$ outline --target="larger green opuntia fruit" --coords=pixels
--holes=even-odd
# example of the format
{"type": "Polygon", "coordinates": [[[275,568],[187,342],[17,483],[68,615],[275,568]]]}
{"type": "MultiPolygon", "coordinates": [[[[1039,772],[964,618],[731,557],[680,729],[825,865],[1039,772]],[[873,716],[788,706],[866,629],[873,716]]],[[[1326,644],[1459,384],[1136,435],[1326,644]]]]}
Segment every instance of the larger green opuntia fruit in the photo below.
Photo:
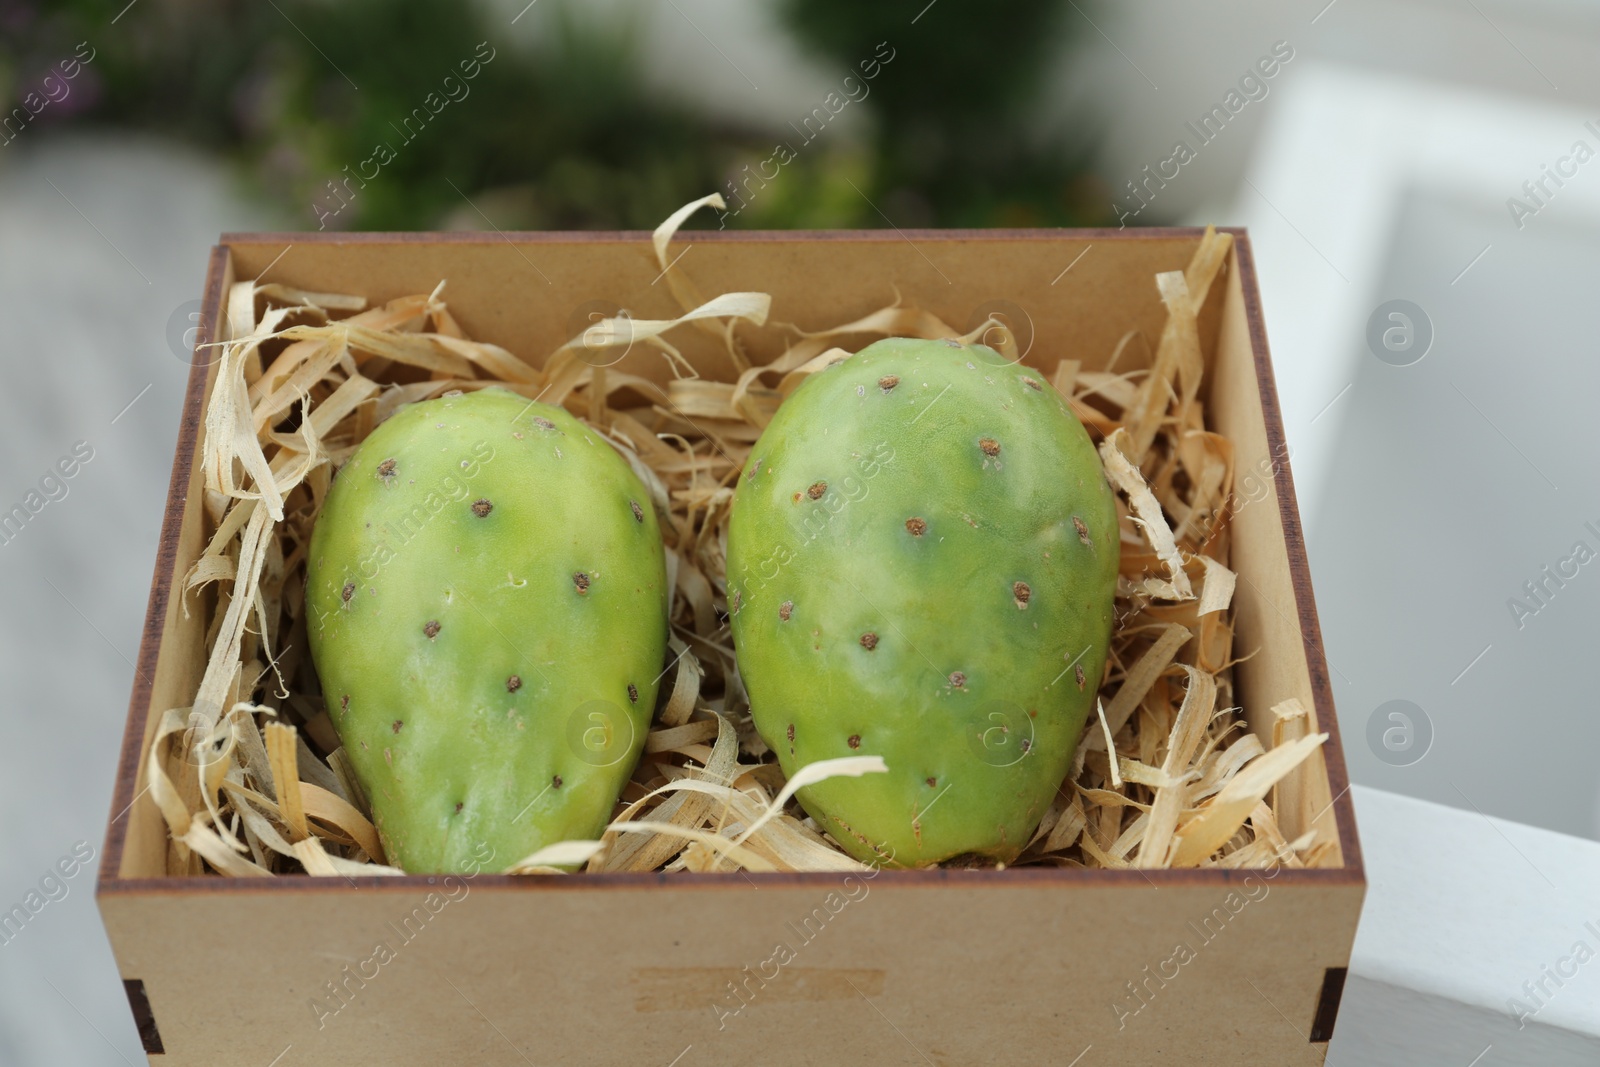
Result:
{"type": "Polygon", "coordinates": [[[1114,498],[1089,435],[1052,388],[986,346],[890,338],[810,377],[783,403],[755,446],[733,501],[727,548],[730,610],[737,660],[759,732],[788,774],[818,760],[880,754],[889,772],[830,779],[800,790],[802,805],[845,849],[864,862],[918,867],[968,855],[1010,862],[1024,846],[1063,781],[1102,676],[1111,629],[1120,544],[1114,498]]]}
{"type": "Polygon", "coordinates": [[[496,388],[411,405],[381,424],[341,468],[314,528],[308,567],[309,639],[330,715],[367,796],[390,863],[416,873],[504,867],[555,841],[598,837],[638,759],[652,715],[667,637],[667,587],[660,529],[646,489],[621,456],[599,435],[562,410],[496,388]]]}

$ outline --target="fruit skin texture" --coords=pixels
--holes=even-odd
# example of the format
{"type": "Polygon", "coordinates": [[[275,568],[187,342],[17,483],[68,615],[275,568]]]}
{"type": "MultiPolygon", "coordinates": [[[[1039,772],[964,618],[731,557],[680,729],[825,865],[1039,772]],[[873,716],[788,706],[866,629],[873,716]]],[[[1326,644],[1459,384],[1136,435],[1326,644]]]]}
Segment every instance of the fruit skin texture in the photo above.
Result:
{"type": "Polygon", "coordinates": [[[390,863],[416,873],[475,871],[492,854],[491,870],[504,868],[551,842],[597,838],[638,758],[654,707],[667,636],[667,585],[660,529],[646,488],[612,446],[565,411],[494,388],[407,406],[376,429],[339,471],[314,528],[308,566],[309,637],[330,716],[365,791],[390,863]]]}
{"type": "Polygon", "coordinates": [[[880,754],[890,771],[823,781],[798,794],[808,813],[851,854],[866,863],[911,867],[973,857],[1010,862],[1026,844],[1066,774],[1105,667],[1119,559],[1119,536],[1114,498],[1094,446],[1061,397],[1031,369],[1008,362],[992,349],[944,341],[886,339],[810,377],[783,403],[751,453],[733,502],[728,539],[729,602],[737,659],[757,728],[788,774],[819,759],[880,754]]]}

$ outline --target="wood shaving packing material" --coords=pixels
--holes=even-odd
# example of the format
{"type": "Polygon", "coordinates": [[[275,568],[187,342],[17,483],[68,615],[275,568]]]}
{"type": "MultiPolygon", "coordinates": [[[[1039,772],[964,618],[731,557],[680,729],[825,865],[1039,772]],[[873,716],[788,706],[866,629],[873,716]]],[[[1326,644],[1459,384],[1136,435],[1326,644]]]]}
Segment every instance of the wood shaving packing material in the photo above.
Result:
{"type": "MultiPolygon", "coordinates": [[[[769,293],[703,295],[670,252],[678,228],[700,207],[723,205],[715,194],[677,210],[652,235],[650,247],[682,313],[667,319],[606,318],[565,343],[539,367],[466,336],[437,289],[370,307],[364,297],[242,281],[230,288],[201,455],[209,543],[183,582],[182,610],[206,619],[207,664],[192,706],[164,712],[147,755],[148,787],[170,830],[169,872],[232,876],[392,874],[346,755],[337,746],[305,654],[304,567],[311,529],[336,469],[377,425],[408,403],[493,385],[564,406],[605,435],[646,483],[662,513],[671,582],[670,681],[624,800],[599,841],[556,843],[510,865],[512,873],[556,877],[567,871],[847,871],[864,869],[808,822],[794,791],[831,774],[878,773],[882,760],[850,758],[811,766],[787,783],[750,723],[726,628],[725,535],[733,482],[776,407],[808,376],[850,355],[837,341],[860,336],[961,337],[938,317],[901,301],[820,332],[769,322],[769,293]],[[738,374],[725,383],[699,378],[667,336],[689,327],[723,344],[738,374]],[[675,376],[666,387],[579,356],[626,342],[660,354],[675,376]],[[751,365],[744,340],[756,329],[788,337],[784,352],[766,365],[751,365]]],[[[1123,552],[1112,646],[1099,704],[1064,785],[1018,863],[1109,868],[1220,865],[1315,864],[1336,851],[1312,832],[1284,843],[1278,804],[1307,805],[1288,775],[1325,740],[1294,701],[1280,703],[1272,750],[1249,733],[1225,744],[1242,720],[1219,699],[1231,691],[1233,573],[1226,560],[1234,459],[1231,443],[1205,428],[1198,316],[1214,283],[1230,266],[1231,237],[1208,230],[1187,269],[1155,278],[1168,315],[1148,370],[1113,371],[1129,346],[1153,351],[1137,330],[1124,335],[1102,371],[1064,360],[1047,377],[1100,442],[1100,453],[1120,504],[1123,552]]],[[[1008,329],[993,321],[979,325],[985,341],[1015,351],[1008,329]]]]}

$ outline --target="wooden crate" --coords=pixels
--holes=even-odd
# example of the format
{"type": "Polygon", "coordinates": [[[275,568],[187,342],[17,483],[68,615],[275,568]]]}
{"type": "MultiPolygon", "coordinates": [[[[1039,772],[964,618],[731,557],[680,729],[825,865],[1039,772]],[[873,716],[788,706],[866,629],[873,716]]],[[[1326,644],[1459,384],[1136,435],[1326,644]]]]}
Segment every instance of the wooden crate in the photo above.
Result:
{"type": "MultiPolygon", "coordinates": [[[[1310,1064],[1324,1059],[1366,884],[1282,431],[1248,237],[1240,231],[1223,284],[1214,286],[1200,319],[1209,422],[1235,443],[1238,470],[1273,464],[1273,495],[1234,516],[1237,648],[1256,652],[1236,667],[1236,692],[1254,730],[1270,745],[1270,703],[1297,696],[1331,740],[1279,788],[1299,791],[1316,827],[1338,842],[1331,865],[1317,869],[1141,871],[1043,869],[883,871],[870,878],[824,874],[615,874],[541,878],[166,878],[167,830],[146,789],[145,752],[163,710],[191,703],[205,663],[202,615],[180,610],[180,581],[206,543],[198,453],[213,361],[200,359],[190,379],[112,809],[97,899],[153,1064],[210,1066],[283,1064],[849,1064],[1310,1064]]],[[[1165,317],[1152,277],[1187,265],[1201,231],[1171,230],[684,233],[686,264],[703,291],[759,290],[774,294],[773,318],[816,329],[852,319],[900,295],[959,327],[998,307],[1033,326],[1028,362],[1049,372],[1062,357],[1100,368],[1129,328],[1155,338],[1165,317]]],[[[674,311],[643,234],[226,234],[211,256],[201,341],[222,336],[224,295],[232,281],[257,277],[382,301],[447,283],[446,299],[469,334],[536,362],[569,338],[590,311],[625,305],[642,318],[674,311]]],[[[703,376],[730,381],[733,369],[719,348],[687,329],[678,339],[703,376]]],[[[660,361],[631,353],[623,368],[661,379],[660,361]]],[[[1290,838],[1310,827],[1291,811],[1283,825],[1290,838]]]]}

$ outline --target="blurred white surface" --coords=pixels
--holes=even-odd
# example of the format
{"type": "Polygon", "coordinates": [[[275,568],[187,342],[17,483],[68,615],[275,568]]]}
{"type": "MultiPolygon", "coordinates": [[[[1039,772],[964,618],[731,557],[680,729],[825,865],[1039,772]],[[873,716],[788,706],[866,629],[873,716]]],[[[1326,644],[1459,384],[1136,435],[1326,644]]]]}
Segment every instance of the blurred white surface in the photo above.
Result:
{"type": "MultiPolygon", "coordinates": [[[[1408,196],[1415,192],[1476,207],[1489,225],[1441,227],[1430,232],[1431,261],[1406,264],[1417,273],[1431,266],[1438,278],[1405,278],[1401,284],[1427,285],[1493,306],[1523,323],[1541,282],[1500,278],[1484,283],[1506,251],[1559,231],[1600,224],[1600,160],[1568,166],[1575,172],[1558,186],[1548,179],[1533,216],[1522,216],[1519,229],[1505,203],[1511,196],[1533,205],[1523,183],[1539,179],[1581,139],[1600,155],[1600,112],[1472,91],[1455,85],[1379,76],[1354,68],[1310,62],[1285,83],[1228,218],[1248,226],[1262,262],[1261,281],[1285,421],[1293,430],[1293,462],[1307,526],[1314,529],[1347,418],[1338,406],[1361,368],[1373,362],[1365,338],[1368,316],[1381,301],[1410,293],[1381,291],[1394,256],[1417,249],[1397,246],[1408,196]]],[[[1434,356],[1448,358],[1474,339],[1457,334],[1437,336],[1434,356]]]]}
{"type": "Polygon", "coordinates": [[[1600,112],[1313,64],[1282,89],[1231,217],[1249,225],[1259,262],[1264,304],[1336,702],[1354,781],[1574,834],[1600,837],[1600,721],[1582,664],[1591,656],[1600,585],[1581,560],[1600,555],[1600,474],[1592,463],[1593,398],[1600,385],[1590,306],[1600,246],[1600,112]],[[1394,299],[1412,302],[1407,320],[1432,346],[1381,359],[1368,332],[1396,322],[1377,312],[1394,299]],[[1409,753],[1386,750],[1383,739],[1396,724],[1429,739],[1409,753]],[[1405,721],[1390,719],[1389,701],[1410,701],[1405,721]]]}
{"type": "Polygon", "coordinates": [[[1357,785],[1352,791],[1365,849],[1369,889],[1327,1063],[1331,1067],[1586,1067],[1600,1062],[1600,844],[1357,785]]]}
{"type": "MultiPolygon", "coordinates": [[[[1373,75],[1433,81],[1463,90],[1595,110],[1600,103],[1600,66],[1593,61],[1600,35],[1600,7],[1585,0],[1238,0],[1199,5],[1181,0],[1151,0],[1137,4],[1102,4],[1095,19],[1121,52],[1102,41],[1063,69],[1063,111],[1087,105],[1104,116],[1106,133],[1099,169],[1115,185],[1169,152],[1185,121],[1194,120],[1276,41],[1286,41],[1296,52],[1265,101],[1250,104],[1181,179],[1163,192],[1170,217],[1223,221],[1257,150],[1257,142],[1288,89],[1313,65],[1340,65],[1373,75]]],[[[1379,150],[1404,155],[1411,146],[1396,141],[1379,150]]]]}

